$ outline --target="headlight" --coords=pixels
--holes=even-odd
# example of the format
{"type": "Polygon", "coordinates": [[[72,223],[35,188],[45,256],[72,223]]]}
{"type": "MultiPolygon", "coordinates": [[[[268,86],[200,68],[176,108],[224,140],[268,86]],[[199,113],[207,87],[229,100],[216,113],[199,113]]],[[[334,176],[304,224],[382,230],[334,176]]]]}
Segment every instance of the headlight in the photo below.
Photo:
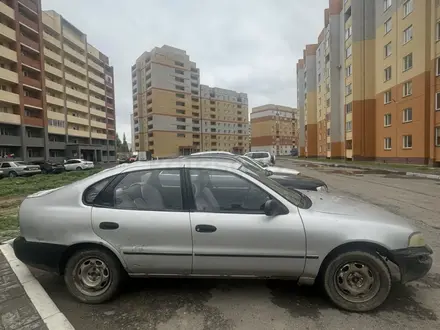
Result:
{"type": "Polygon", "coordinates": [[[426,245],[424,238],[422,233],[419,232],[415,232],[409,236],[408,248],[409,247],[421,247],[426,245]]]}
{"type": "Polygon", "coordinates": [[[328,190],[327,186],[319,186],[318,188],[317,186],[317,191],[323,191],[328,192],[328,190]]]}

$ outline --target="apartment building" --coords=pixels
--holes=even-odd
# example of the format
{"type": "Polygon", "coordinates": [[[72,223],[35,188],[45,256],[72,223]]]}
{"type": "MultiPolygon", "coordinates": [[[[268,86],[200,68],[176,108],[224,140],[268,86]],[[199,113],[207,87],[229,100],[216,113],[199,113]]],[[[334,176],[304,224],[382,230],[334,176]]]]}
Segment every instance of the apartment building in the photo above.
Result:
{"type": "Polygon", "coordinates": [[[298,145],[298,157],[305,157],[305,108],[304,110],[305,102],[305,86],[304,63],[304,59],[299,59],[296,65],[296,71],[297,93],[297,106],[299,115],[298,118],[297,139],[298,145]]]}
{"type": "Polygon", "coordinates": [[[276,155],[289,155],[292,149],[297,147],[297,139],[296,141],[298,123],[297,110],[293,108],[279,105],[267,104],[252,109],[251,118],[252,134],[251,141],[252,151],[266,151],[276,155]]]}
{"type": "Polygon", "coordinates": [[[243,153],[250,150],[248,134],[249,130],[249,120],[248,99],[247,94],[220,88],[200,85],[201,97],[201,119],[202,141],[202,151],[214,151],[218,150],[236,153],[243,153]]]}
{"type": "Polygon", "coordinates": [[[54,11],[42,12],[40,0],[6,0],[0,2],[0,79],[2,83],[0,94],[0,157],[14,155],[16,159],[30,161],[47,159],[59,161],[69,157],[79,157],[100,162],[116,160],[115,153],[115,124],[113,78],[113,69],[109,64],[109,59],[88,43],[85,35],[54,11]]]}
{"type": "Polygon", "coordinates": [[[155,48],[149,52],[144,52],[132,67],[133,107],[135,138],[134,151],[150,151],[154,157],[169,157],[201,151],[201,123],[200,100],[200,75],[196,63],[192,62],[185,51],[166,45],[155,48]]]}

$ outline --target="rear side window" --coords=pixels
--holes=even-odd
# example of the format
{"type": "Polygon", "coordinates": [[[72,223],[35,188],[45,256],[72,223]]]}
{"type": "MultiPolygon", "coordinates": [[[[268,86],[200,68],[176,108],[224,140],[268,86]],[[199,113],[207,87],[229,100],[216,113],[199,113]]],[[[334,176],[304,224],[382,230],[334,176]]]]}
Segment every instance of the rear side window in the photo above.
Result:
{"type": "Polygon", "coordinates": [[[100,192],[104,190],[107,186],[114,178],[114,176],[107,178],[100,181],[88,187],[85,191],[83,195],[83,202],[88,205],[92,205],[95,202],[96,198],[100,192]]]}

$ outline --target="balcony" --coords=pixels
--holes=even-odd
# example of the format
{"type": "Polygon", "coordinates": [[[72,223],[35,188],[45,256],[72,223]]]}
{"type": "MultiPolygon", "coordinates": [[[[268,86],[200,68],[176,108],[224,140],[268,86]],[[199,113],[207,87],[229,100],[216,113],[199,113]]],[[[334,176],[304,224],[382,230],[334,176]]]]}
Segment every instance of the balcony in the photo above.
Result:
{"type": "Polygon", "coordinates": [[[22,64],[26,65],[27,66],[37,70],[40,71],[41,69],[40,61],[33,59],[27,56],[22,56],[21,58],[22,64]]]}
{"type": "Polygon", "coordinates": [[[114,98],[114,96],[113,92],[111,92],[107,90],[106,89],[105,96],[112,99],[114,98]]]}
{"type": "Polygon", "coordinates": [[[25,125],[39,127],[44,127],[43,123],[43,119],[42,118],[34,117],[27,117],[27,116],[23,118],[23,124],[25,125]]]}
{"type": "Polygon", "coordinates": [[[99,122],[97,121],[91,120],[90,125],[94,127],[105,129],[107,128],[106,123],[99,122]]]}
{"type": "Polygon", "coordinates": [[[52,36],[45,32],[43,32],[43,36],[45,41],[46,41],[54,46],[58,47],[56,48],[61,48],[61,41],[56,38],[52,36]]]}
{"type": "Polygon", "coordinates": [[[89,120],[86,118],[77,117],[77,116],[68,115],[67,118],[67,119],[69,123],[73,123],[82,125],[89,126],[89,120]]]}
{"type": "Polygon", "coordinates": [[[104,89],[98,87],[92,84],[89,84],[89,89],[92,91],[96,92],[96,93],[101,95],[105,95],[105,93],[104,89]]]}
{"type": "Polygon", "coordinates": [[[15,93],[8,92],[6,91],[0,90],[0,102],[2,102],[14,104],[20,104],[19,95],[15,93]]]}
{"type": "Polygon", "coordinates": [[[64,150],[66,146],[66,144],[65,142],[53,141],[49,141],[48,143],[48,147],[49,149],[53,149],[64,150]]]}
{"type": "Polygon", "coordinates": [[[40,46],[38,42],[34,41],[27,37],[23,35],[20,35],[20,43],[38,52],[40,51],[40,46]]]}
{"type": "Polygon", "coordinates": [[[58,120],[65,121],[65,114],[63,113],[56,112],[48,110],[47,113],[47,117],[50,119],[54,119],[58,120]]]}
{"type": "Polygon", "coordinates": [[[34,79],[23,75],[22,78],[21,78],[24,85],[30,86],[41,90],[42,86],[41,85],[41,81],[39,80],[34,79]]]}
{"type": "Polygon", "coordinates": [[[116,125],[112,124],[107,123],[106,128],[109,130],[115,130],[115,126],[116,125]]]}
{"type": "Polygon", "coordinates": [[[75,35],[67,31],[63,31],[63,37],[65,38],[77,46],[82,49],[85,49],[85,43],[81,40],[81,36],[75,35]]]}
{"type": "Polygon", "coordinates": [[[26,7],[37,13],[38,12],[38,8],[37,4],[33,3],[35,2],[31,0],[19,0],[19,4],[20,3],[26,7]]]}
{"type": "Polygon", "coordinates": [[[82,87],[87,88],[87,82],[84,80],[80,78],[74,76],[66,72],[65,73],[65,78],[71,82],[77,85],[82,87]]]}
{"type": "Polygon", "coordinates": [[[1,45],[0,46],[0,57],[2,57],[14,62],[17,62],[17,55],[16,51],[10,49],[1,45]]]}
{"type": "Polygon", "coordinates": [[[46,72],[57,76],[61,78],[63,77],[62,71],[61,70],[56,68],[53,66],[49,65],[46,63],[44,67],[46,72]]]}
{"type": "Polygon", "coordinates": [[[100,106],[104,106],[103,107],[105,106],[105,101],[102,100],[94,97],[92,96],[90,96],[90,102],[91,102],[100,106]]]}
{"type": "Polygon", "coordinates": [[[25,136],[24,140],[24,144],[29,147],[44,147],[44,138],[40,137],[31,137],[25,136]]]}
{"type": "Polygon", "coordinates": [[[18,15],[18,19],[19,23],[21,23],[25,25],[38,33],[39,32],[39,28],[38,23],[33,21],[29,19],[23,15],[19,13],[18,15]]]}
{"type": "Polygon", "coordinates": [[[15,30],[12,29],[5,25],[1,23],[0,24],[0,35],[1,35],[9,39],[9,40],[16,41],[16,34],[15,30]]]}
{"type": "Polygon", "coordinates": [[[46,95],[46,99],[47,103],[64,107],[64,100],[60,98],[49,95],[46,95]]]}
{"type": "MultiPolygon", "coordinates": [[[[21,123],[21,119],[20,115],[2,112],[0,112],[0,122],[3,123],[11,124],[16,125],[20,125],[21,123]]],[[[3,135],[2,137],[2,144],[3,142],[3,135]]]]}
{"type": "Polygon", "coordinates": [[[0,2],[0,12],[12,19],[15,20],[15,16],[14,9],[5,4],[6,3],[0,2]]]}
{"type": "Polygon", "coordinates": [[[62,60],[60,55],[52,51],[47,48],[44,48],[44,54],[45,56],[54,60],[58,62],[58,63],[62,63],[62,60]]]}
{"type": "Polygon", "coordinates": [[[26,105],[32,107],[42,108],[42,100],[40,99],[35,98],[27,96],[24,96],[23,99],[25,107],[26,105]]]}
{"type": "Polygon", "coordinates": [[[114,105],[112,103],[106,102],[105,105],[107,108],[113,109],[114,107],[114,105]]]}
{"type": "Polygon", "coordinates": [[[4,80],[17,84],[18,82],[18,76],[16,72],[1,68],[0,69],[0,76],[2,80],[4,80]]]}
{"type": "Polygon", "coordinates": [[[64,45],[64,52],[71,55],[72,56],[84,63],[86,62],[86,59],[84,55],[78,52],[72,48],[66,45],[64,45]]]}
{"type": "Polygon", "coordinates": [[[89,60],[88,63],[89,66],[93,68],[99,72],[104,73],[104,68],[97,64],[91,60],[89,60]]]}
{"type": "Polygon", "coordinates": [[[106,83],[104,82],[104,78],[101,77],[95,74],[90,71],[88,73],[88,77],[101,84],[102,84],[106,83]]]}
{"type": "MultiPolygon", "coordinates": [[[[21,138],[20,136],[8,135],[0,135],[1,146],[21,146],[21,138]]],[[[1,117],[1,112],[0,114],[0,119],[1,117]]],[[[1,118],[0,120],[1,122],[1,118]]]]}
{"type": "Polygon", "coordinates": [[[90,136],[90,135],[89,131],[78,130],[72,129],[68,129],[68,135],[75,136],[84,137],[89,138],[90,136]]]}
{"type": "Polygon", "coordinates": [[[71,101],[66,101],[66,104],[67,108],[74,110],[80,111],[86,113],[88,113],[88,107],[71,101]]]}
{"type": "Polygon", "coordinates": [[[98,110],[91,108],[90,110],[90,114],[94,115],[99,117],[106,118],[106,112],[98,110]]]}
{"type": "Polygon", "coordinates": [[[88,97],[87,94],[80,92],[76,90],[72,89],[68,87],[66,87],[66,93],[74,97],[87,101],[88,97]]]}
{"type": "Polygon", "coordinates": [[[61,135],[65,135],[66,133],[66,129],[63,127],[52,126],[48,126],[48,133],[61,135]]]}
{"type": "Polygon", "coordinates": [[[67,59],[65,59],[64,62],[65,65],[71,69],[85,76],[87,73],[86,69],[78,65],[67,59]]]}
{"type": "Polygon", "coordinates": [[[64,92],[63,90],[63,86],[60,84],[47,79],[45,79],[45,83],[46,87],[47,88],[58,91],[59,92],[64,92]]]}
{"type": "Polygon", "coordinates": [[[105,134],[100,133],[92,132],[91,136],[93,137],[91,138],[102,139],[107,139],[107,135],[105,134]]]}

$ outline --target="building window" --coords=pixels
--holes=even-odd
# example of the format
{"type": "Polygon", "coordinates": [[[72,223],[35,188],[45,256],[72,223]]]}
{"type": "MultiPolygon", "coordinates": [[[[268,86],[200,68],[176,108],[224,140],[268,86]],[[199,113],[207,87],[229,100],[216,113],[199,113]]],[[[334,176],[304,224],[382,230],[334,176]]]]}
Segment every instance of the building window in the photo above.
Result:
{"type": "Polygon", "coordinates": [[[392,21],[390,17],[384,24],[384,26],[385,34],[389,33],[391,31],[392,27],[392,21]]]}
{"type": "Polygon", "coordinates": [[[391,66],[390,66],[386,68],[385,67],[384,74],[384,81],[389,81],[391,78],[391,66]]]}
{"type": "Polygon", "coordinates": [[[403,110],[403,123],[411,122],[412,120],[412,108],[407,108],[403,110]]]}
{"type": "Polygon", "coordinates": [[[347,123],[346,121],[346,132],[351,132],[352,130],[352,121],[348,121],[347,123]]]}
{"type": "Polygon", "coordinates": [[[347,114],[352,112],[352,103],[349,103],[345,105],[346,109],[346,112],[347,114]]]}
{"type": "Polygon", "coordinates": [[[440,110],[440,92],[438,92],[436,93],[435,102],[435,110],[438,111],[440,110]]]}
{"type": "Polygon", "coordinates": [[[352,84],[350,84],[346,86],[346,95],[348,95],[352,94],[352,84]]]}
{"type": "Polygon", "coordinates": [[[439,76],[440,74],[440,57],[436,58],[436,76],[439,76]]]}
{"type": "Polygon", "coordinates": [[[385,114],[384,117],[384,127],[387,127],[391,126],[391,114],[389,113],[387,114],[385,114]]]}
{"type": "Polygon", "coordinates": [[[352,34],[352,26],[348,27],[345,31],[345,40],[349,39],[352,34]]]}
{"type": "Polygon", "coordinates": [[[386,58],[390,56],[392,52],[391,51],[391,42],[388,43],[388,44],[384,46],[384,57],[386,58]]]}
{"type": "Polygon", "coordinates": [[[384,150],[391,150],[391,137],[387,137],[385,138],[384,139],[384,150]]]}
{"type": "Polygon", "coordinates": [[[409,15],[413,10],[413,0],[408,0],[404,3],[403,8],[403,16],[405,17],[409,15]]]}
{"type": "Polygon", "coordinates": [[[351,63],[348,67],[347,66],[345,70],[346,76],[347,77],[348,77],[352,75],[352,66],[351,63]]]}
{"type": "Polygon", "coordinates": [[[440,40],[440,22],[437,22],[436,27],[436,40],[440,40]]]}
{"type": "Polygon", "coordinates": [[[345,52],[346,58],[349,58],[352,54],[352,45],[350,45],[350,46],[346,48],[345,52]]]}
{"type": "Polygon", "coordinates": [[[410,54],[406,55],[403,59],[403,71],[406,71],[412,68],[413,64],[413,56],[411,52],[410,54]]]}
{"type": "Polygon", "coordinates": [[[404,83],[403,88],[403,96],[405,97],[411,95],[412,95],[412,81],[411,81],[404,83]]]}
{"type": "Polygon", "coordinates": [[[435,130],[435,145],[436,147],[440,147],[440,127],[436,127],[435,130]]]}
{"type": "Polygon", "coordinates": [[[384,104],[388,104],[391,103],[391,91],[388,91],[384,92],[384,104]]]}
{"type": "Polygon", "coordinates": [[[403,44],[405,44],[412,40],[413,38],[413,26],[411,25],[403,31],[403,44]]]}
{"type": "Polygon", "coordinates": [[[403,138],[403,147],[404,149],[408,149],[412,148],[412,135],[404,135],[403,138]]]}
{"type": "Polygon", "coordinates": [[[392,0],[383,0],[383,8],[384,12],[390,8],[392,3],[392,0]]]}

